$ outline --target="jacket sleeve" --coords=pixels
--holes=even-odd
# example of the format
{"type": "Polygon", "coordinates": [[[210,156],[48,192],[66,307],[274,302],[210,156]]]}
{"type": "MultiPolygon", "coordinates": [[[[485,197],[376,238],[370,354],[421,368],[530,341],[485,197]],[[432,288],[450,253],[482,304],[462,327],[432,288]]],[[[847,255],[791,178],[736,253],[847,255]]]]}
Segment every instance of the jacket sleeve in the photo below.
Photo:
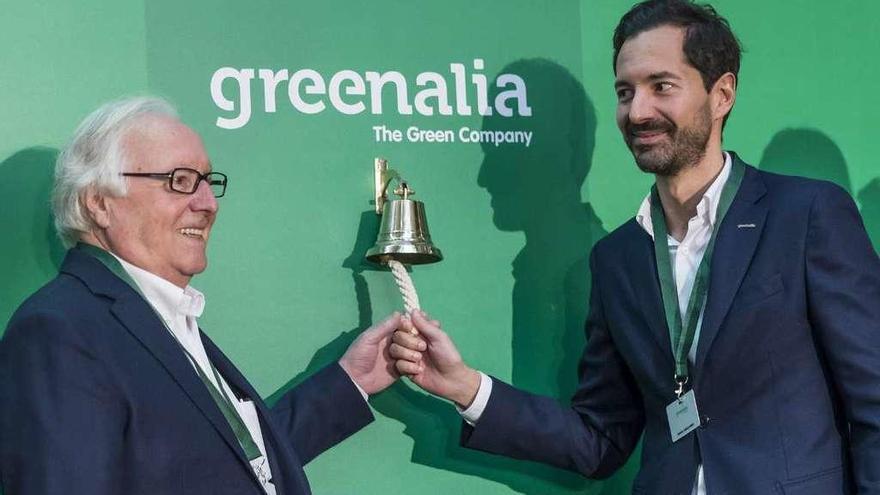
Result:
{"type": "Polygon", "coordinates": [[[586,325],[588,341],[579,366],[579,386],[568,408],[553,399],[525,392],[494,379],[492,393],[485,409],[475,427],[463,424],[461,441],[464,446],[521,459],[542,462],[580,473],[587,477],[602,478],[609,476],[627,461],[642,433],[645,422],[641,396],[634,379],[612,341],[604,314],[602,289],[598,281],[596,266],[597,249],[593,250],[590,261],[592,280],[589,314],[586,325]]]}
{"type": "Polygon", "coordinates": [[[304,464],[310,461],[319,454],[340,442],[370,423],[374,418],[367,403],[345,371],[335,362],[316,373],[285,394],[271,409],[275,422],[293,443],[293,447],[304,464]]]}
{"type": "Polygon", "coordinates": [[[880,261],[868,238],[855,204],[845,191],[831,184],[823,184],[814,199],[811,208],[806,247],[806,281],[810,323],[824,355],[828,361],[834,383],[842,398],[849,429],[852,464],[859,494],[880,494],[880,261]]]}
{"type": "Polygon", "coordinates": [[[113,388],[111,378],[72,323],[61,314],[49,312],[34,312],[12,319],[0,346],[0,473],[6,495],[44,495],[66,493],[109,495],[122,493],[121,472],[117,463],[121,453],[126,423],[125,407],[113,388]]]}

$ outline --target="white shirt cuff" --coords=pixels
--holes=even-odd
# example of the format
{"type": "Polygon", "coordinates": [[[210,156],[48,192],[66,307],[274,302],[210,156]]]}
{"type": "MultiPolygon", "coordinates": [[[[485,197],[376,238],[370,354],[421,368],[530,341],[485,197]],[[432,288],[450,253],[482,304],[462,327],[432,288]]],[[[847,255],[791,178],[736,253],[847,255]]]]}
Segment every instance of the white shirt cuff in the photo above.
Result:
{"type": "Polygon", "coordinates": [[[352,382],[360,393],[364,400],[368,402],[369,396],[360,386],[352,378],[352,382]]]}
{"type": "Polygon", "coordinates": [[[490,397],[492,389],[492,379],[483,372],[479,372],[481,380],[479,388],[475,397],[472,403],[467,409],[463,409],[456,404],[455,406],[457,410],[462,417],[464,421],[473,427],[478,422],[484,411],[490,397]]]}
{"type": "Polygon", "coordinates": [[[348,373],[343,366],[343,370],[357,389],[363,398],[364,400],[368,402],[369,396],[355,380],[348,373]]]}

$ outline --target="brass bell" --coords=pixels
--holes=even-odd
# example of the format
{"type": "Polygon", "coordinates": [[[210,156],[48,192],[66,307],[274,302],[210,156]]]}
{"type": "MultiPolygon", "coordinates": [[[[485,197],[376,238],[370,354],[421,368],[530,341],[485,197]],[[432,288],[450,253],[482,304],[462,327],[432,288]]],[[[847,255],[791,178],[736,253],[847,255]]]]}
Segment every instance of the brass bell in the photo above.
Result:
{"type": "Polygon", "coordinates": [[[375,159],[376,211],[382,215],[379,231],[375,245],[366,252],[366,259],[375,263],[384,264],[390,259],[409,265],[434,263],[442,260],[442,252],[433,245],[429,231],[423,203],[409,198],[414,193],[395,171],[387,167],[387,160],[375,159]],[[393,191],[400,199],[387,200],[386,190],[391,181],[396,179],[400,185],[393,191]]]}

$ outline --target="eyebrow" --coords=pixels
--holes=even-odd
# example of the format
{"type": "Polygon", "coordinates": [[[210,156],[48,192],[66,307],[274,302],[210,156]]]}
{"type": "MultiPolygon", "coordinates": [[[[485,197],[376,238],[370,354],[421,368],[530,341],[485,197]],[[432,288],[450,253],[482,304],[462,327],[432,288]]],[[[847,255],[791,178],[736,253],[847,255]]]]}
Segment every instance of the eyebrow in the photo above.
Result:
{"type": "Polygon", "coordinates": [[[673,79],[677,80],[682,79],[677,75],[668,71],[660,71],[662,72],[653,73],[648,76],[648,79],[654,81],[661,79],[673,79]]]}
{"type": "MultiPolygon", "coordinates": [[[[667,71],[662,71],[649,74],[647,78],[650,81],[655,82],[653,81],[668,79],[681,80],[681,77],[671,72],[667,71]]],[[[616,80],[614,86],[616,90],[622,87],[630,86],[631,83],[621,80],[616,80]]]]}

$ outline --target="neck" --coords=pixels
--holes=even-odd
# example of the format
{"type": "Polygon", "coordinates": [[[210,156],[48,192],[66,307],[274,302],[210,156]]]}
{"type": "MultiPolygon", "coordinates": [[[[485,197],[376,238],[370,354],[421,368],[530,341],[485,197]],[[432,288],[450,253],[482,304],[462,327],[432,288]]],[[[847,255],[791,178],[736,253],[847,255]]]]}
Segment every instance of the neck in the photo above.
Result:
{"type": "Polygon", "coordinates": [[[656,176],[657,191],[660,196],[665,216],[668,232],[679,242],[685,237],[689,220],[696,215],[697,205],[704,194],[723,169],[724,159],[719,142],[719,146],[710,146],[700,161],[682,170],[676,176],[656,176]]]}
{"type": "Polygon", "coordinates": [[[113,253],[113,252],[104,238],[91,232],[87,232],[82,234],[79,239],[79,242],[92,245],[101,249],[108,252],[113,253]]]}

